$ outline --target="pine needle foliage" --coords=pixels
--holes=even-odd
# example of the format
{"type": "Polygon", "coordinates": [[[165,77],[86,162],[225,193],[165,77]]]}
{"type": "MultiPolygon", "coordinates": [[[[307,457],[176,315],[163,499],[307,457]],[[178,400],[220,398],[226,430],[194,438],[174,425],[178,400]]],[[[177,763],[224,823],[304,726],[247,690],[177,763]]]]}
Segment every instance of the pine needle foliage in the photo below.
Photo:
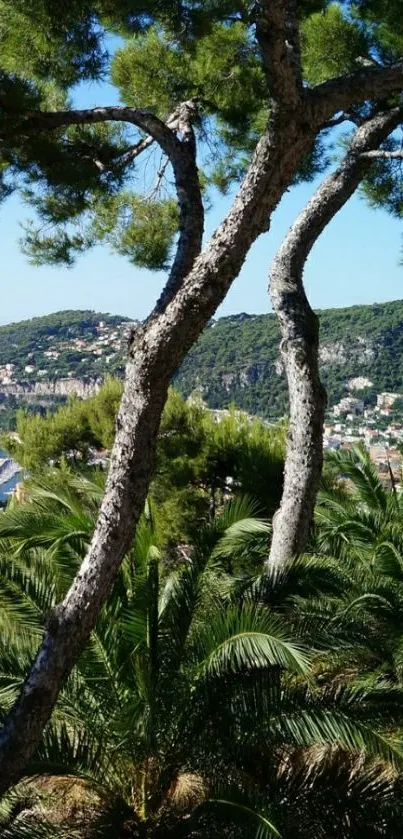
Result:
{"type": "MultiPolygon", "coordinates": [[[[111,249],[141,267],[164,271],[169,264],[179,225],[172,169],[153,147],[144,157],[126,155],[145,135],[129,124],[78,125],[47,131],[39,124],[36,131],[25,131],[26,114],[41,110],[70,110],[78,85],[109,80],[123,105],[147,109],[165,120],[185,101],[197,101],[198,113],[194,126],[199,153],[199,168],[206,209],[210,206],[218,190],[225,194],[242,178],[267,121],[270,107],[264,64],[256,38],[254,4],[247,0],[75,0],[55,3],[50,0],[0,0],[0,102],[4,136],[0,165],[0,197],[5,198],[14,190],[19,190],[35,214],[25,227],[23,248],[35,264],[72,264],[82,254],[99,243],[107,243],[111,249]]],[[[403,41],[399,1],[376,0],[337,2],[306,0],[298,3],[304,83],[309,86],[356,70],[363,61],[387,65],[401,56],[403,41]]],[[[379,167],[366,187],[370,201],[401,213],[398,168],[386,164],[379,167]]],[[[330,165],[326,131],[320,133],[294,181],[309,180],[330,165]]]]}

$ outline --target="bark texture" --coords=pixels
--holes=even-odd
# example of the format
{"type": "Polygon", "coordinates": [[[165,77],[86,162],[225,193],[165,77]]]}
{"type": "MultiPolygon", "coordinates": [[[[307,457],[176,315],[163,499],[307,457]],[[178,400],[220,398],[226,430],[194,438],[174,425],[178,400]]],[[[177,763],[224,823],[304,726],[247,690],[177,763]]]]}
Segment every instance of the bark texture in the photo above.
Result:
{"type": "Polygon", "coordinates": [[[270,275],[270,291],[273,307],[278,317],[282,336],[281,351],[287,377],[290,405],[290,415],[282,501],[273,521],[273,534],[268,563],[269,572],[280,570],[293,557],[300,555],[305,549],[309,533],[323,461],[323,427],[326,398],[320,379],[318,362],[319,330],[318,318],[310,306],[303,287],[303,272],[306,260],[315,242],[326,226],[351,196],[374,160],[368,153],[373,147],[379,145],[402,120],[403,109],[397,108],[385,114],[381,113],[369,120],[356,131],[348,152],[339,169],[325,180],[291,228],[274,260],[270,275]]]}
{"type": "MultiPolygon", "coordinates": [[[[403,65],[365,70],[312,91],[301,88],[294,2],[258,0],[257,7],[260,44],[270,84],[271,103],[269,123],[258,144],[246,177],[224,222],[220,225],[204,252],[199,256],[203,219],[189,109],[181,106],[176,121],[165,124],[147,111],[116,107],[52,113],[31,113],[13,122],[15,131],[48,131],[74,124],[92,124],[109,120],[130,122],[149,134],[169,158],[174,171],[181,217],[178,251],[167,287],[150,318],[135,336],[130,355],[105,494],[90,549],[69,592],[50,620],[41,646],[25,682],[19,700],[6,719],[0,738],[0,794],[21,777],[25,766],[36,749],[63,682],[85,646],[131,540],[134,527],[142,511],[154,465],[156,437],[170,379],[228,291],[239,272],[252,243],[268,228],[270,215],[295,176],[305,155],[310,151],[320,129],[338,110],[403,87],[403,65]],[[285,41],[292,39],[291,52],[285,41]]],[[[297,310],[288,290],[279,290],[278,301],[283,312],[297,310]]],[[[314,322],[306,309],[306,325],[314,336],[314,322]]],[[[136,156],[147,143],[142,143],[127,153],[136,156]]],[[[292,329],[286,328],[288,339],[293,339],[292,329]]]]}
{"type": "Polygon", "coordinates": [[[257,0],[255,10],[256,35],[260,48],[269,88],[275,101],[281,101],[286,104],[288,108],[298,107],[300,100],[303,86],[302,82],[301,61],[299,37],[299,25],[296,4],[296,0],[290,0],[286,3],[281,0],[257,0]]]}

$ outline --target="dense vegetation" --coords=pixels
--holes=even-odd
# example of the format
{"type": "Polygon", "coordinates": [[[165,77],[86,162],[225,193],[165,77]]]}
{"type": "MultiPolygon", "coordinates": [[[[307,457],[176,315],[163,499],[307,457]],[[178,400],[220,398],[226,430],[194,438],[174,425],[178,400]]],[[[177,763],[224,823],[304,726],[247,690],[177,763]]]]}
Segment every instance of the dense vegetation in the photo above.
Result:
{"type": "Polygon", "coordinates": [[[108,377],[99,392],[94,396],[85,400],[73,397],[66,404],[60,405],[57,409],[35,414],[22,408],[16,412],[16,434],[4,434],[4,442],[9,451],[23,467],[30,470],[39,468],[64,456],[87,461],[91,448],[96,449],[110,448],[113,441],[116,416],[123,387],[119,380],[108,377]]]}
{"type": "MultiPolygon", "coordinates": [[[[200,525],[230,493],[241,492],[254,497],[260,511],[267,515],[272,515],[280,500],[285,447],[285,427],[281,424],[268,428],[261,420],[249,418],[233,411],[219,417],[219,421],[197,401],[187,403],[179,393],[171,390],[164,411],[158,439],[156,468],[150,496],[155,503],[155,526],[164,545],[192,537],[200,525]]],[[[97,395],[87,400],[73,399],[53,413],[40,416],[21,411],[17,415],[17,435],[3,435],[2,442],[10,454],[31,474],[45,474],[50,464],[69,463],[75,468],[92,465],[99,457],[100,449],[103,466],[107,466],[106,451],[112,446],[116,415],[123,387],[117,379],[108,379],[97,395]]]]}
{"type": "MultiPolygon", "coordinates": [[[[330,459],[320,496],[308,555],[292,562],[282,574],[259,576],[270,536],[270,521],[258,517],[252,500],[237,495],[240,485],[201,521],[186,542],[177,544],[176,561],[160,527],[156,526],[158,509],[150,498],[130,549],[89,644],[64,687],[42,741],[21,782],[0,803],[0,826],[3,839],[211,839],[219,836],[246,839],[325,837],[329,839],[399,839],[403,812],[403,687],[402,676],[403,553],[402,500],[381,484],[366,454],[359,449],[330,459]]],[[[83,473],[62,463],[27,482],[22,499],[12,501],[0,517],[0,717],[13,703],[48,616],[69,586],[91,538],[104,485],[104,473],[94,468],[83,473]]],[[[170,407],[183,431],[189,432],[189,415],[175,394],[170,407]]],[[[200,435],[202,415],[193,414],[193,441],[200,435]]],[[[176,458],[167,458],[173,469],[171,484],[175,482],[176,458]]]]}
{"type": "MultiPolygon", "coordinates": [[[[210,324],[188,356],[175,378],[175,385],[186,397],[198,389],[209,407],[225,408],[233,404],[249,413],[268,418],[283,416],[287,410],[286,384],[279,363],[279,331],[274,315],[242,315],[218,319],[210,324]]],[[[37,369],[46,365],[46,381],[70,375],[85,380],[105,377],[111,373],[122,375],[124,364],[124,318],[93,312],[63,312],[0,328],[0,366],[8,362],[17,365],[13,381],[35,382],[38,378],[37,369]],[[98,324],[103,321],[106,325],[106,333],[118,330],[117,346],[104,350],[102,355],[94,355],[93,347],[100,335],[98,324]],[[60,353],[57,359],[42,358],[50,345],[60,353]],[[85,345],[79,349],[64,345],[80,339],[85,345]],[[25,365],[36,365],[30,374],[25,373],[25,365]]],[[[357,376],[367,376],[373,383],[372,394],[386,390],[403,391],[403,301],[393,301],[387,303],[319,311],[321,327],[322,376],[328,392],[329,405],[346,393],[346,381],[357,376]]],[[[15,403],[3,398],[0,408],[0,427],[7,429],[15,426],[15,403]]],[[[43,413],[48,405],[42,396],[31,404],[31,409],[43,413]]],[[[366,396],[371,401],[371,390],[366,396]]]]}

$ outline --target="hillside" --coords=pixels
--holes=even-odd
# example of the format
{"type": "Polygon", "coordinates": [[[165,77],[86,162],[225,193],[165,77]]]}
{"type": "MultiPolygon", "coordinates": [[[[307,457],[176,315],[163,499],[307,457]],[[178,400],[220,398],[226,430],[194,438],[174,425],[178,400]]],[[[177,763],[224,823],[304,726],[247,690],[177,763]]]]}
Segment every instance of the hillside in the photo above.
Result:
{"type": "MultiPolygon", "coordinates": [[[[222,318],[208,327],[190,353],[176,378],[176,385],[187,395],[198,387],[210,407],[224,407],[233,402],[246,411],[268,417],[283,415],[287,408],[287,393],[279,355],[279,332],[275,315],[251,316],[243,314],[237,316],[222,318]]],[[[322,377],[328,391],[329,404],[336,402],[346,391],[346,381],[357,376],[368,377],[373,384],[372,393],[387,390],[403,391],[403,301],[394,301],[382,304],[319,311],[321,330],[321,365],[322,377]]]]}
{"type": "Polygon", "coordinates": [[[118,374],[122,372],[122,362],[128,318],[90,311],[65,311],[0,327],[0,380],[4,385],[8,382],[31,384],[41,379],[52,381],[73,375],[85,380],[104,377],[106,369],[118,374]]]}
{"type": "MultiPolygon", "coordinates": [[[[14,411],[16,404],[37,401],[41,407],[74,392],[87,396],[96,381],[102,380],[108,373],[122,375],[129,319],[90,311],[66,311],[40,318],[0,327],[0,396],[4,415],[11,398],[14,411]]],[[[279,357],[279,332],[274,315],[240,315],[212,321],[191,352],[174,380],[176,385],[186,396],[198,389],[210,407],[222,408],[234,403],[245,411],[271,418],[285,413],[287,405],[286,387],[279,357]]],[[[358,376],[368,377],[374,385],[367,395],[385,390],[403,391],[403,301],[395,301],[382,304],[319,311],[321,327],[321,360],[322,376],[328,390],[330,405],[345,394],[347,381],[358,376]]]]}

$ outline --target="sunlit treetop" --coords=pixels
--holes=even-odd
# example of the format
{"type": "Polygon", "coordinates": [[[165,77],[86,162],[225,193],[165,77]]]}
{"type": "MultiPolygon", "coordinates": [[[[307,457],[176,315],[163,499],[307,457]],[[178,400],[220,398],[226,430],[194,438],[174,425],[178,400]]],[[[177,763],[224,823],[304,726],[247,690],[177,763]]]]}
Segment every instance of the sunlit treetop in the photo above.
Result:
{"type": "MultiPolygon", "coordinates": [[[[92,81],[111,81],[123,106],[147,109],[166,122],[186,100],[196,103],[193,125],[197,141],[199,173],[206,207],[211,203],[213,186],[224,192],[241,178],[269,116],[270,104],[265,69],[256,35],[255,3],[241,0],[96,0],[92,3],[82,0],[0,0],[0,111],[6,139],[2,143],[1,173],[3,197],[18,188],[39,219],[27,227],[24,247],[35,262],[72,263],[77,254],[102,241],[138,265],[158,269],[167,267],[179,220],[172,180],[172,169],[154,143],[139,156],[131,156],[130,149],[146,135],[128,123],[108,122],[44,130],[39,123],[35,132],[24,130],[24,114],[40,111],[55,111],[73,107],[76,83],[88,83],[89,99],[93,99],[92,81]]],[[[369,0],[329,3],[324,0],[298,2],[302,66],[305,85],[311,86],[370,64],[389,64],[403,53],[403,18],[400,0],[369,0]]],[[[302,168],[298,179],[310,179],[328,163],[324,134],[302,168]]]]}

